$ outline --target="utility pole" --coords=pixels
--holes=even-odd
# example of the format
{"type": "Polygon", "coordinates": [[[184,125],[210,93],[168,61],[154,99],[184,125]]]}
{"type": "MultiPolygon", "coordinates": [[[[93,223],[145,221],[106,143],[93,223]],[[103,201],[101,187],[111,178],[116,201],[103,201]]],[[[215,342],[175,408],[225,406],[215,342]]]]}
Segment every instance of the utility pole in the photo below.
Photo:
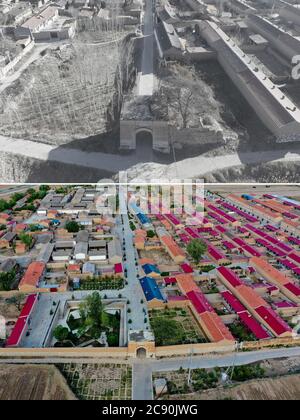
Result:
{"type": "Polygon", "coordinates": [[[193,350],[193,346],[190,351],[190,360],[189,367],[188,378],[187,382],[188,386],[190,386],[191,378],[191,374],[192,360],[193,350]]]}

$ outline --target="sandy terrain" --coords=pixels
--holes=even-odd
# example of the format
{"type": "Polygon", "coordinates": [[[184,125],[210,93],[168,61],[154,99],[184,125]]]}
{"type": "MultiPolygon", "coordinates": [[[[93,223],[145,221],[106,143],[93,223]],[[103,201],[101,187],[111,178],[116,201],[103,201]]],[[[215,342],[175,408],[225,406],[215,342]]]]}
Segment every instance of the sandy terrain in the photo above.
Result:
{"type": "Polygon", "coordinates": [[[65,380],[58,370],[53,366],[43,366],[25,365],[20,366],[12,365],[1,365],[0,370],[0,400],[72,400],[76,399],[74,395],[69,388],[65,380]]]}

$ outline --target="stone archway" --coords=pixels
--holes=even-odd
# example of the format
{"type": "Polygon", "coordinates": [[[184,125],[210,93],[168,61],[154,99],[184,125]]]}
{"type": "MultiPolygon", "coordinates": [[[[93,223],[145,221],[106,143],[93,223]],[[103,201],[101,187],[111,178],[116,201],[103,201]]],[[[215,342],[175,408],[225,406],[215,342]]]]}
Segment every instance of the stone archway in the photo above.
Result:
{"type": "Polygon", "coordinates": [[[145,359],[147,356],[147,350],[143,347],[139,347],[138,349],[137,347],[136,353],[136,357],[140,359],[145,359]]]}

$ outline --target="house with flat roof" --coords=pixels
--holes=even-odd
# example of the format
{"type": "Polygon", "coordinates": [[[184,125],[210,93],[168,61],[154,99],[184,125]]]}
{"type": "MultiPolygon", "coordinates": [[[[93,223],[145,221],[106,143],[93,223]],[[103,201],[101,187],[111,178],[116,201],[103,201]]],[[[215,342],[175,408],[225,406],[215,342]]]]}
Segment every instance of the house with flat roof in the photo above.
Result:
{"type": "Polygon", "coordinates": [[[107,245],[108,249],[108,257],[110,264],[113,264],[122,263],[123,258],[120,240],[116,238],[113,238],[113,239],[109,241],[107,245]]]}

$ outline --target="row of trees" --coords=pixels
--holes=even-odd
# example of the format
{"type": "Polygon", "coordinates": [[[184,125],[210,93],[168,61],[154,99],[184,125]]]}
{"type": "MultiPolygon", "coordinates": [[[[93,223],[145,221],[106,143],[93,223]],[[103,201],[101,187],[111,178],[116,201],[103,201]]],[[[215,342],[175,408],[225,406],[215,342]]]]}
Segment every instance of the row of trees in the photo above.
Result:
{"type": "Polygon", "coordinates": [[[21,192],[17,192],[12,195],[9,200],[0,199],[0,212],[2,212],[6,210],[11,210],[17,203],[20,200],[27,196],[27,203],[32,203],[34,200],[39,199],[43,199],[47,193],[47,191],[51,188],[47,185],[41,185],[38,190],[37,190],[33,188],[29,188],[26,192],[22,193],[21,192]]]}

